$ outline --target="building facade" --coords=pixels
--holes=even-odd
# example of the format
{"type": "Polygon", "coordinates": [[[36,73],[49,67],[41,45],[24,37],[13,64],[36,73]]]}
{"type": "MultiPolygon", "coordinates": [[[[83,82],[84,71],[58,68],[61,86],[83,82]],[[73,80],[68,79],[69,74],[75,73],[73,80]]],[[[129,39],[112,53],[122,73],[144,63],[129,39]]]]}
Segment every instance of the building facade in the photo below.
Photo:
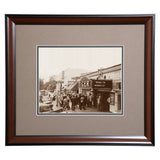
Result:
{"type": "Polygon", "coordinates": [[[106,100],[107,99],[109,98],[110,104],[112,106],[112,110],[114,110],[114,112],[122,112],[122,104],[121,106],[122,100],[122,69],[121,64],[110,67],[101,69],[100,69],[94,72],[86,73],[85,73],[80,76],[79,85],[79,93],[86,94],[86,95],[90,93],[91,92],[93,92],[94,96],[102,95],[103,96],[105,95],[106,100]],[[98,83],[99,87],[98,86],[95,88],[92,83],[98,83]],[[112,85],[110,85],[110,82],[112,82],[112,85]],[[108,86],[105,85],[109,84],[108,85],[108,86]]]}

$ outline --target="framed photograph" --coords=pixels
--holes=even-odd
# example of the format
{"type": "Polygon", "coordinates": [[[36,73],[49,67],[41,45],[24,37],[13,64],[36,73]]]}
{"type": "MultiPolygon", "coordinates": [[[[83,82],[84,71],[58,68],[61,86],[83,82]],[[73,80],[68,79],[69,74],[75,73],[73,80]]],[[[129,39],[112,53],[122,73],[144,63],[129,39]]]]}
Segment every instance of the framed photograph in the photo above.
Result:
{"type": "Polygon", "coordinates": [[[154,53],[155,15],[5,15],[6,33],[6,145],[143,145],[154,146],[155,142],[154,137],[154,53]]]}
{"type": "Polygon", "coordinates": [[[107,114],[111,115],[118,114],[123,114],[122,106],[122,92],[121,88],[122,82],[122,62],[123,46],[37,46],[37,101],[37,115],[76,115],[87,115],[85,114],[93,115],[93,114],[97,115],[107,114]]]}

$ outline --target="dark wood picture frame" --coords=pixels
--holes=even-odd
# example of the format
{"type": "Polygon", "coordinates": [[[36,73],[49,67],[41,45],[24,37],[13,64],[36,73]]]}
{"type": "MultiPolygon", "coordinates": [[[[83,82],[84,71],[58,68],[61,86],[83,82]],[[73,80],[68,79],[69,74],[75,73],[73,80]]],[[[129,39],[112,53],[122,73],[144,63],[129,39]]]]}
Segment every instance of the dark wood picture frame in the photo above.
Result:
{"type": "Polygon", "coordinates": [[[6,64],[6,145],[144,145],[153,146],[155,145],[154,134],[154,51],[155,29],[155,15],[149,15],[5,15],[5,24],[6,64]],[[15,131],[16,113],[16,64],[15,60],[16,54],[16,44],[15,39],[16,25],[49,25],[104,25],[137,24],[145,24],[145,53],[144,62],[145,60],[144,69],[145,73],[144,74],[144,112],[144,125],[145,135],[141,137],[133,136],[83,136],[75,136],[77,135],[69,136],[43,136],[45,135],[37,136],[17,136],[15,131]]]}

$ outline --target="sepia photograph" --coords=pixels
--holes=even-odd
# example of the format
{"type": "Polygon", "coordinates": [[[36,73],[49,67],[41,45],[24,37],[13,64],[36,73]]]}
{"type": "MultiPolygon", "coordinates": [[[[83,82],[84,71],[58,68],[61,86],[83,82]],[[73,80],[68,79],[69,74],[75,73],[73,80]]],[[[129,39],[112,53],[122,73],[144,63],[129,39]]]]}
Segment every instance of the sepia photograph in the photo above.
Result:
{"type": "Polygon", "coordinates": [[[122,101],[123,97],[123,78],[122,74],[123,62],[123,46],[37,46],[37,115],[74,114],[106,114],[110,115],[117,114],[123,114],[123,105],[122,101]]]}

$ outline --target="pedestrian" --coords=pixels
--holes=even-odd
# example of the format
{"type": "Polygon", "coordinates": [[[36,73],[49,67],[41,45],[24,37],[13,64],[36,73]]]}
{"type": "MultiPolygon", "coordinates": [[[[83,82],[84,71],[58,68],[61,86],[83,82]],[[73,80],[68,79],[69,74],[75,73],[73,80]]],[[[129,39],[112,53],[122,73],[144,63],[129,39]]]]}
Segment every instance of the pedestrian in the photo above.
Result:
{"type": "Polygon", "coordinates": [[[73,94],[71,98],[72,108],[71,106],[73,112],[74,111],[75,111],[76,102],[76,98],[73,94]]]}
{"type": "Polygon", "coordinates": [[[58,106],[63,107],[63,98],[61,94],[59,97],[58,95],[58,106]]]}
{"type": "Polygon", "coordinates": [[[98,111],[102,111],[102,105],[101,107],[102,103],[102,99],[101,95],[98,95],[97,100],[97,109],[98,111]]]}
{"type": "Polygon", "coordinates": [[[89,100],[87,100],[88,102],[88,106],[91,107],[93,106],[93,97],[91,93],[90,93],[87,99],[89,100]]]}
{"type": "Polygon", "coordinates": [[[78,93],[76,96],[76,103],[79,108],[80,96],[78,93]]]}
{"type": "Polygon", "coordinates": [[[85,109],[86,101],[85,96],[83,94],[80,98],[80,102],[79,106],[80,110],[84,109],[85,111],[86,107],[85,109]]]}
{"type": "Polygon", "coordinates": [[[40,103],[43,103],[43,99],[42,101],[43,97],[44,96],[40,95],[39,100],[40,103]]]}
{"type": "Polygon", "coordinates": [[[69,99],[66,97],[64,97],[63,102],[63,106],[64,110],[69,110],[69,99]]]}
{"type": "Polygon", "coordinates": [[[111,98],[110,95],[107,99],[106,108],[107,112],[110,112],[110,108],[111,98]]]}

